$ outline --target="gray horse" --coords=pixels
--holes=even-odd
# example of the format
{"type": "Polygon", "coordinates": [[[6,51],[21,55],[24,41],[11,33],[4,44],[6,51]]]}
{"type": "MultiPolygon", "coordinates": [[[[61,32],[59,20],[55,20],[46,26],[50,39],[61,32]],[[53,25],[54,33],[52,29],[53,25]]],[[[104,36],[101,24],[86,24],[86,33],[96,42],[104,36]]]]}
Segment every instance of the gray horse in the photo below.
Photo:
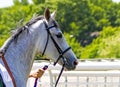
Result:
{"type": "MultiPolygon", "coordinates": [[[[64,57],[64,59],[67,63],[65,63],[65,66],[66,70],[73,70],[75,69],[78,62],[76,57],[72,50],[73,49],[68,49],[69,47],[64,37],[56,20],[55,19],[56,14],[55,10],[51,15],[49,10],[48,7],[45,11],[44,16],[38,16],[31,19],[27,24],[22,27],[18,29],[14,33],[4,44],[1,49],[4,53],[4,56],[6,60],[14,78],[16,83],[17,87],[26,87],[26,85],[31,68],[33,64],[34,58],[36,53],[44,54],[45,55],[50,59],[54,61],[55,61],[59,58],[58,57],[64,57]],[[49,27],[49,32],[45,29],[48,29],[49,27]],[[57,44],[57,48],[56,46],[55,44],[57,44]],[[61,55],[60,53],[62,53],[62,56],[61,55]],[[47,34],[51,33],[50,34],[50,35],[47,34]],[[54,38],[54,42],[53,40],[54,38]],[[51,37],[53,38],[50,38],[51,37]]],[[[63,58],[60,58],[58,62],[60,65],[64,65],[63,58]]],[[[0,63],[4,68],[4,64],[1,58],[0,59],[0,63]]],[[[14,87],[12,86],[8,86],[5,83],[6,87],[14,87]]]]}

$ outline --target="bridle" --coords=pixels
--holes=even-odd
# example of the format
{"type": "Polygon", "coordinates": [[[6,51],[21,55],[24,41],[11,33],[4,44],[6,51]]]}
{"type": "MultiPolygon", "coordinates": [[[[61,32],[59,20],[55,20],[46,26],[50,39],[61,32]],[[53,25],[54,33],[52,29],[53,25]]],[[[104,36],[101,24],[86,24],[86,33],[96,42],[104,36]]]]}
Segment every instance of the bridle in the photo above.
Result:
{"type": "MultiPolygon", "coordinates": [[[[48,42],[50,37],[53,42],[59,54],[59,56],[55,62],[54,63],[54,67],[62,57],[63,63],[63,65],[59,75],[55,84],[55,87],[57,87],[58,82],[61,76],[64,69],[64,67],[67,62],[65,57],[64,56],[65,53],[71,49],[71,47],[66,48],[64,51],[61,49],[53,37],[50,31],[51,27],[52,28],[57,26],[54,25],[50,27],[49,28],[47,24],[44,20],[43,22],[45,25],[47,33],[47,40],[43,51],[42,55],[44,55],[47,48],[48,42]]],[[[14,77],[10,69],[4,56],[5,52],[3,49],[1,52],[0,50],[0,58],[2,58],[3,62],[5,66],[5,67],[7,70],[12,80],[14,87],[17,87],[16,84],[14,77]]],[[[33,23],[35,22],[33,22],[28,25],[31,25],[33,23]]],[[[6,47],[5,51],[7,49],[6,47]]],[[[11,41],[13,40],[12,38],[11,41]]]]}
{"type": "Polygon", "coordinates": [[[66,62],[67,62],[64,57],[63,55],[72,48],[70,47],[66,48],[63,52],[62,50],[57,43],[53,37],[50,31],[50,29],[54,28],[52,27],[57,27],[55,25],[48,27],[47,23],[44,21],[43,22],[45,25],[47,33],[47,40],[43,51],[42,56],[44,55],[47,48],[48,43],[49,39],[49,37],[50,37],[54,44],[54,45],[56,48],[59,54],[59,56],[55,62],[54,63],[55,66],[61,57],[65,63],[66,62]]]}
{"type": "Polygon", "coordinates": [[[59,75],[55,84],[55,87],[57,87],[58,82],[61,76],[64,69],[64,67],[67,62],[65,57],[64,56],[65,53],[71,49],[71,47],[69,47],[64,50],[61,49],[53,37],[50,31],[51,28],[52,30],[52,28],[57,26],[54,25],[49,27],[46,22],[46,21],[43,20],[43,22],[45,25],[45,26],[47,33],[47,40],[43,51],[42,56],[44,55],[47,48],[48,42],[49,42],[49,38],[51,38],[52,42],[53,40],[54,45],[56,48],[59,54],[58,58],[57,59],[54,63],[53,65],[55,66],[62,57],[63,63],[62,68],[59,75]]]}

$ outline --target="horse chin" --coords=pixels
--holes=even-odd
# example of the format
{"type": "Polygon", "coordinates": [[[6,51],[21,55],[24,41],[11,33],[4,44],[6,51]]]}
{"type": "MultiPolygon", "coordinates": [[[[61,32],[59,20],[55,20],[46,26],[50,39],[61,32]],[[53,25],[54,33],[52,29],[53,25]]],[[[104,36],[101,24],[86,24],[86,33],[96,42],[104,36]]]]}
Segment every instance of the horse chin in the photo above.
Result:
{"type": "MultiPolygon", "coordinates": [[[[65,71],[69,71],[77,69],[76,68],[76,66],[72,66],[68,64],[65,64],[64,69],[65,71]]],[[[63,66],[63,63],[59,62],[60,65],[63,66]]]]}
{"type": "Polygon", "coordinates": [[[65,65],[65,71],[69,71],[77,69],[76,68],[76,66],[73,66],[71,67],[67,65],[65,65]]]}

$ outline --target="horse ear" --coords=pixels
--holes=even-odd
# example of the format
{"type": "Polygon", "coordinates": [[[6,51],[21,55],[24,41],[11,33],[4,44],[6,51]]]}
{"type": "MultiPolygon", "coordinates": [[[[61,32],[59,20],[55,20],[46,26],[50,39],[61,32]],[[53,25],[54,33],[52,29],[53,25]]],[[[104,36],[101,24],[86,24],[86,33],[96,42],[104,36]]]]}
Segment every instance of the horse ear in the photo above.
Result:
{"type": "Polygon", "coordinates": [[[45,17],[48,22],[50,18],[50,12],[48,8],[46,8],[44,14],[45,17]]]}
{"type": "Polygon", "coordinates": [[[56,15],[56,11],[55,11],[51,14],[51,18],[55,19],[56,15]]]}

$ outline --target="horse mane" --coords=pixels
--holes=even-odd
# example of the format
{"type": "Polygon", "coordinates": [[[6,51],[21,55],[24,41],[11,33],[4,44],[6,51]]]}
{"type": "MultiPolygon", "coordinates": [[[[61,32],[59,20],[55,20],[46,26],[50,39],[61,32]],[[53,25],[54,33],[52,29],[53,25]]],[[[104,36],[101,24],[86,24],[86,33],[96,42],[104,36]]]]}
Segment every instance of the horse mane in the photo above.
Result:
{"type": "Polygon", "coordinates": [[[12,35],[14,40],[17,40],[18,36],[24,31],[27,29],[28,31],[29,26],[30,26],[35,23],[39,20],[43,19],[45,17],[41,16],[38,16],[34,17],[27,23],[23,26],[19,28],[17,28],[13,34],[14,35],[12,35]]]}
{"type": "Polygon", "coordinates": [[[37,22],[39,20],[44,19],[44,16],[34,16],[36,17],[32,17],[30,21],[25,24],[25,25],[21,27],[16,29],[15,31],[9,39],[4,45],[1,49],[0,47],[0,52],[4,53],[4,55],[6,51],[11,43],[11,42],[15,41],[16,43],[19,36],[22,32],[26,30],[29,31],[29,27],[33,24],[37,22]]]}
{"type": "Polygon", "coordinates": [[[24,31],[26,30],[30,31],[28,29],[30,28],[28,27],[35,23],[39,20],[43,19],[45,17],[43,16],[34,16],[36,17],[32,17],[32,19],[27,23],[23,26],[19,28],[16,29],[12,36],[15,36],[13,38],[16,43],[17,41],[18,36],[24,31]]]}

